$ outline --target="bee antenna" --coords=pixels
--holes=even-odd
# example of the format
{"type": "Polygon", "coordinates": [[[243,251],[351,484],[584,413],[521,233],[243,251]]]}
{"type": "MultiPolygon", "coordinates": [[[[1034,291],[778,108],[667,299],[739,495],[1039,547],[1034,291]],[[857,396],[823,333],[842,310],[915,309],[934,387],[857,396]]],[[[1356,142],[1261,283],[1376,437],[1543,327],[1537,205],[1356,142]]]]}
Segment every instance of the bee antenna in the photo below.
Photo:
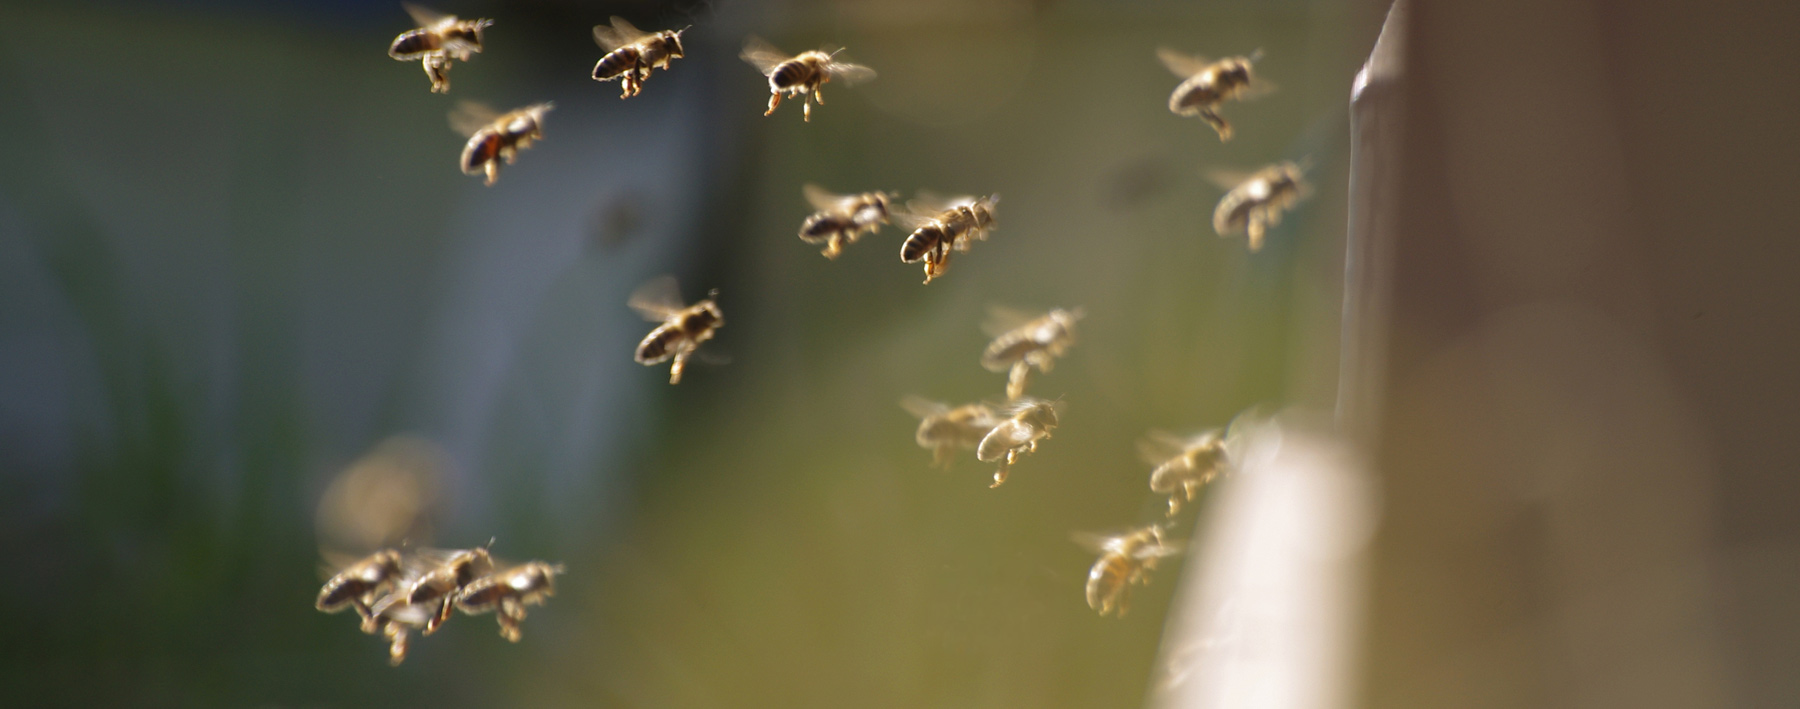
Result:
{"type": "Polygon", "coordinates": [[[713,288],[708,291],[708,295],[709,299],[716,299],[719,294],[719,288],[713,288]]]}

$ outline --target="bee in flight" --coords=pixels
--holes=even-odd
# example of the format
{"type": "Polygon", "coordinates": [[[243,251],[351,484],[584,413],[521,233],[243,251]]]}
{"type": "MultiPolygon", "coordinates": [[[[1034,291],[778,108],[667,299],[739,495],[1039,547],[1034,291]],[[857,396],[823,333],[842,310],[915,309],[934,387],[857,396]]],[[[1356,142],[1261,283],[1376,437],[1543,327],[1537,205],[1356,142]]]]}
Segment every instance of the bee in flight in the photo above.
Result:
{"type": "Polygon", "coordinates": [[[1060,402],[1052,402],[1030,397],[1019,397],[997,412],[1004,418],[981,439],[977,447],[977,460],[999,463],[991,487],[997,487],[1005,482],[1011,467],[1022,455],[1035,452],[1038,442],[1051,436],[1051,432],[1059,425],[1060,402]]]}
{"type": "Polygon", "coordinates": [[[1291,208],[1311,192],[1304,179],[1305,166],[1289,161],[1265,167],[1247,176],[1223,171],[1208,173],[1209,179],[1227,191],[1216,207],[1213,217],[1213,228],[1222,237],[1248,230],[1248,250],[1255,252],[1261,248],[1267,229],[1279,224],[1283,212],[1291,208]]]}
{"type": "Polygon", "coordinates": [[[314,607],[326,613],[336,613],[348,608],[354,608],[362,619],[365,632],[371,632],[375,616],[372,608],[402,580],[403,560],[399,552],[392,549],[383,549],[359,560],[340,565],[341,569],[327,580],[321,589],[314,607]]]}
{"type": "Polygon", "coordinates": [[[1168,516],[1176,516],[1183,502],[1191,502],[1203,486],[1229,471],[1230,461],[1225,434],[1215,429],[1184,438],[1164,431],[1152,430],[1138,444],[1140,457],[1154,467],[1148,484],[1154,493],[1169,496],[1168,516]]]}
{"type": "Polygon", "coordinates": [[[455,598],[456,607],[471,615],[496,611],[501,636],[512,642],[518,642],[522,636],[520,624],[526,617],[525,606],[542,604],[547,598],[554,595],[553,576],[564,572],[563,566],[534,561],[480,577],[466,586],[455,598]]]}
{"type": "Polygon", "coordinates": [[[891,201],[896,197],[886,192],[869,192],[852,195],[840,195],[829,192],[815,184],[803,185],[803,195],[817,211],[804,221],[799,231],[799,238],[806,243],[815,245],[824,244],[823,255],[829,259],[835,259],[846,245],[855,243],[863,232],[876,232],[882,225],[890,222],[891,201]]]}
{"type": "Polygon", "coordinates": [[[990,316],[982,329],[993,339],[981,355],[981,365],[991,372],[1009,371],[1006,393],[1009,400],[1023,396],[1031,368],[1035,367],[1042,372],[1050,372],[1056,358],[1062,356],[1074,341],[1074,324],[1084,315],[1080,307],[1070,310],[1054,309],[1036,318],[1001,306],[989,306],[990,316]]]}
{"type": "Polygon", "coordinates": [[[554,107],[553,103],[545,102],[520,108],[504,114],[497,114],[490,108],[479,103],[464,101],[450,115],[450,124],[454,130],[468,138],[460,159],[461,170],[468,175],[485,174],[485,184],[492,185],[496,180],[502,158],[508,164],[512,163],[518,151],[530,146],[533,141],[541,140],[544,115],[554,107]]]}
{"type": "Polygon", "coordinates": [[[1231,140],[1233,128],[1218,112],[1220,105],[1229,100],[1245,100],[1265,95],[1273,90],[1274,86],[1255,77],[1252,66],[1261,56],[1260,50],[1248,56],[1231,57],[1213,61],[1165,47],[1157,49],[1157,56],[1169,70],[1183,80],[1170,95],[1169,108],[1173,113],[1183,116],[1199,116],[1219,134],[1221,141],[1231,140]]]}
{"type": "Polygon", "coordinates": [[[976,449],[988,434],[1000,421],[992,407],[984,403],[973,403],[953,408],[945,404],[908,395],[899,402],[905,410],[921,419],[915,439],[919,446],[933,451],[935,465],[948,467],[956,449],[976,449]]]}
{"type": "Polygon", "coordinates": [[[486,546],[472,549],[462,550],[419,552],[420,556],[429,560],[432,566],[408,586],[403,600],[407,604],[425,609],[431,613],[423,624],[423,634],[430,635],[450,617],[458,593],[476,580],[493,573],[495,564],[486,546]]]}
{"type": "Polygon", "coordinates": [[[718,291],[710,292],[709,297],[691,305],[683,305],[676,282],[672,277],[664,276],[652,280],[639,288],[630,298],[628,305],[652,322],[661,322],[640,342],[635,355],[636,361],[647,366],[671,359],[670,384],[678,384],[688,360],[702,343],[710,339],[724,323],[721,311],[714,301],[718,291]]]}
{"type": "Polygon", "coordinates": [[[1104,536],[1078,533],[1072,537],[1079,544],[1099,554],[1089,573],[1085,591],[1087,604],[1103,616],[1115,610],[1120,618],[1128,611],[1128,593],[1132,584],[1148,584],[1148,571],[1155,568],[1161,558],[1180,553],[1180,544],[1164,541],[1165,528],[1160,525],[1149,525],[1120,535],[1104,536]]]}
{"type": "Polygon", "coordinates": [[[639,94],[643,82],[647,80],[653,68],[669,69],[670,60],[685,56],[680,36],[687,30],[667,30],[654,33],[643,32],[621,17],[612,16],[609,25],[597,25],[592,29],[595,42],[608,53],[595,64],[592,76],[597,81],[622,80],[621,100],[639,94]]]}
{"type": "Polygon", "coordinates": [[[408,603],[398,592],[387,595],[374,609],[371,622],[364,627],[365,632],[382,635],[389,643],[389,665],[397,666],[403,663],[408,653],[411,631],[420,628],[431,628],[432,610],[427,606],[408,603]]]}
{"type": "Polygon", "coordinates": [[[403,7],[419,26],[396,37],[389,49],[389,56],[396,60],[405,61],[420,60],[431,83],[431,92],[448,93],[450,86],[448,76],[452,58],[467,62],[471,54],[482,52],[482,30],[492,24],[490,19],[463,20],[409,3],[402,3],[403,7]]]}
{"type": "Polygon", "coordinates": [[[849,86],[875,78],[875,71],[865,66],[837,61],[834,56],[843,50],[810,50],[797,55],[788,55],[759,38],[751,36],[739,56],[768,78],[771,97],[765,116],[772,114],[780,104],[784,94],[790,97],[797,95],[804,96],[803,119],[809,122],[811,105],[815,101],[823,105],[821,86],[833,80],[839,80],[849,86]]]}
{"type": "Polygon", "coordinates": [[[985,240],[996,225],[995,210],[1000,198],[998,194],[986,197],[958,197],[947,200],[922,192],[918,198],[908,202],[907,210],[893,215],[896,223],[913,231],[902,244],[901,259],[904,264],[924,261],[925,280],[927,284],[945,272],[952,251],[967,252],[975,239],[985,240]]]}

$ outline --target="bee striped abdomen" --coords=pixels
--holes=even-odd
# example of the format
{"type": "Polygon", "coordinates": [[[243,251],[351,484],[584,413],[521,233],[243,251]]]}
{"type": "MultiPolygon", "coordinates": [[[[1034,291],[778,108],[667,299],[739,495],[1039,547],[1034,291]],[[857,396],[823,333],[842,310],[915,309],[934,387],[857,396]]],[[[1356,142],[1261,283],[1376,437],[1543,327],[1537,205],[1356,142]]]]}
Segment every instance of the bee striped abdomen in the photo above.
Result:
{"type": "Polygon", "coordinates": [[[1103,557],[1092,567],[1086,587],[1086,600],[1090,608],[1104,612],[1113,608],[1118,595],[1129,581],[1127,577],[1129,573],[1128,565],[1123,558],[1115,555],[1108,555],[1103,557]]]}
{"type": "Polygon", "coordinates": [[[425,29],[417,29],[402,34],[396,38],[389,50],[390,56],[398,60],[410,60],[419,58],[426,53],[440,49],[442,45],[438,35],[425,29]]]}
{"type": "Polygon", "coordinates": [[[903,263],[915,263],[925,258],[933,251],[939,248],[948,241],[950,237],[940,225],[928,225],[913,232],[903,243],[901,253],[903,263]]]}
{"type": "Polygon", "coordinates": [[[799,237],[809,243],[818,243],[826,240],[835,235],[853,233],[858,228],[853,219],[847,218],[841,215],[827,212],[819,212],[808,217],[800,228],[799,237]]]}
{"type": "Polygon", "coordinates": [[[994,341],[983,353],[980,360],[983,367],[991,371],[1003,371],[1032,351],[1040,348],[1039,343],[1025,336],[1007,336],[994,341]]]}
{"type": "Polygon", "coordinates": [[[652,364],[663,361],[674,354],[674,345],[683,338],[683,334],[676,326],[665,324],[656,328],[642,340],[636,351],[635,358],[637,362],[645,364],[652,364]]]}
{"type": "Polygon", "coordinates": [[[769,75],[771,86],[779,90],[790,90],[802,87],[811,82],[815,71],[810,65],[802,61],[790,60],[777,66],[769,75]]]}
{"type": "Polygon", "coordinates": [[[613,51],[606,55],[596,64],[593,74],[594,79],[602,81],[610,80],[638,69],[641,54],[636,46],[626,46],[613,51]]]}
{"type": "Polygon", "coordinates": [[[505,140],[498,131],[484,130],[470,140],[466,146],[461,161],[461,170],[467,174],[479,174],[485,165],[499,158],[505,140]]]}

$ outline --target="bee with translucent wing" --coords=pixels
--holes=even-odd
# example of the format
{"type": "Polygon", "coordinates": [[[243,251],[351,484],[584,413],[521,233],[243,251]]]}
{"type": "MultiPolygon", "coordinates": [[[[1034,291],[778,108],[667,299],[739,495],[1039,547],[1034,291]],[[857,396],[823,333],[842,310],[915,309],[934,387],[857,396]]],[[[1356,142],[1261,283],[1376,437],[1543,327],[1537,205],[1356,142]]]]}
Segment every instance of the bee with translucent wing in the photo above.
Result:
{"type": "Polygon", "coordinates": [[[906,396],[899,403],[905,410],[921,419],[915,438],[918,445],[933,451],[934,465],[948,467],[956,449],[976,449],[988,434],[1000,421],[992,407],[984,403],[973,403],[952,408],[946,404],[928,400],[915,396],[906,396]]]}
{"type": "Polygon", "coordinates": [[[798,55],[788,55],[758,37],[752,37],[747,40],[740,57],[753,66],[768,79],[771,97],[765,116],[772,114],[780,104],[784,94],[790,97],[798,95],[804,97],[803,119],[809,122],[811,105],[815,101],[823,106],[821,86],[836,79],[847,85],[855,85],[875,78],[875,71],[865,66],[837,61],[835,57],[842,49],[809,50],[798,55]]]}
{"type": "Polygon", "coordinates": [[[1219,236],[1224,237],[1247,231],[1249,251],[1259,251],[1268,228],[1278,225],[1284,211],[1289,210],[1310,194],[1310,186],[1304,181],[1305,164],[1287,161],[1267,166],[1249,175],[1219,170],[1206,173],[1208,179],[1227,191],[1218,204],[1213,215],[1213,227],[1219,236]]]}
{"type": "Polygon", "coordinates": [[[476,580],[492,573],[496,566],[486,546],[463,550],[427,550],[416,553],[429,566],[405,589],[404,602],[428,610],[431,614],[423,625],[423,635],[431,635],[450,617],[457,594],[476,580]]]}
{"type": "Polygon", "coordinates": [[[490,19],[463,20],[409,3],[402,3],[403,7],[419,26],[396,37],[389,49],[389,56],[398,61],[420,60],[431,83],[431,92],[447,93],[450,87],[447,75],[453,58],[467,62],[472,54],[482,52],[482,30],[493,24],[490,19]]]}
{"type": "Polygon", "coordinates": [[[1053,309],[1042,315],[1034,317],[1002,306],[989,305],[989,318],[983,325],[983,331],[994,338],[981,355],[981,365],[988,371],[1009,373],[1006,391],[1009,400],[1023,396],[1031,368],[1035,367],[1042,372],[1050,372],[1056,358],[1062,356],[1074,342],[1074,325],[1083,315],[1082,309],[1053,309]]]}
{"type": "Polygon", "coordinates": [[[799,238],[808,244],[825,246],[821,253],[828,259],[835,259],[846,245],[855,243],[863,232],[876,232],[882,225],[890,223],[891,202],[897,197],[887,192],[871,192],[849,195],[834,194],[815,184],[803,185],[803,195],[816,211],[805,220],[799,230],[799,238]]]}
{"type": "Polygon", "coordinates": [[[1157,50],[1158,57],[1168,69],[1183,80],[1171,94],[1168,106],[1173,113],[1183,116],[1199,116],[1215,130],[1224,142],[1233,136],[1233,128],[1218,112],[1220,105],[1229,100],[1245,100],[1265,95],[1275,90],[1273,85],[1256,77],[1252,65],[1262,57],[1260,49],[1248,56],[1231,57],[1215,61],[1163,47],[1157,50]]]}
{"type": "Polygon", "coordinates": [[[358,560],[331,559],[339,569],[323,584],[314,607],[326,613],[336,613],[348,608],[354,608],[362,619],[365,632],[369,632],[374,620],[373,606],[401,582],[403,574],[403,558],[397,550],[384,549],[358,560]]]}
{"type": "Polygon", "coordinates": [[[1183,502],[1191,502],[1203,486],[1227,472],[1228,460],[1222,433],[1217,430],[1210,430],[1185,438],[1159,430],[1151,430],[1138,444],[1140,456],[1144,461],[1154,466],[1148,485],[1154,493],[1169,496],[1168,516],[1176,516],[1183,502]]]}
{"type": "Polygon", "coordinates": [[[1159,525],[1149,525],[1121,534],[1107,536],[1082,533],[1071,535],[1074,542],[1100,555],[1090,569],[1085,591],[1087,604],[1103,616],[1115,610],[1121,618],[1127,613],[1129,588],[1135,584],[1149,584],[1148,572],[1155,568],[1161,558],[1181,553],[1181,544],[1165,541],[1166,527],[1159,525]]]}
{"type": "Polygon", "coordinates": [[[597,61],[591,77],[597,81],[622,80],[621,100],[639,94],[643,82],[647,80],[653,68],[669,69],[670,60],[685,56],[680,36],[687,30],[667,30],[654,33],[643,32],[621,17],[612,16],[609,25],[596,25],[593,29],[594,40],[607,54],[597,61]]]}
{"type": "Polygon", "coordinates": [[[648,320],[661,323],[642,340],[635,353],[635,361],[648,366],[672,359],[670,384],[678,384],[688,361],[702,343],[712,338],[718,328],[724,324],[722,312],[715,302],[717,291],[712,291],[708,297],[690,305],[684,305],[680,297],[678,285],[672,277],[664,276],[649,281],[633,293],[627,304],[648,320]]]}
{"type": "Polygon", "coordinates": [[[985,240],[996,225],[996,207],[1000,198],[998,194],[985,197],[965,196],[945,199],[922,190],[917,198],[908,202],[906,211],[893,214],[895,224],[913,231],[903,243],[900,256],[903,263],[924,262],[925,284],[945,273],[951,252],[968,252],[974,240],[985,240]]]}
{"type": "Polygon", "coordinates": [[[500,635],[511,642],[518,642],[522,636],[521,623],[526,617],[526,606],[542,604],[547,598],[554,595],[553,577],[564,572],[564,566],[533,561],[482,577],[471,583],[458,594],[455,601],[458,609],[472,615],[496,611],[500,635]]]}
{"type": "Polygon", "coordinates": [[[999,463],[991,487],[998,487],[1006,481],[1011,467],[1023,455],[1035,452],[1039,441],[1049,438],[1060,422],[1061,402],[1053,402],[1031,397],[1019,397],[997,412],[1003,419],[978,443],[977,460],[999,463]]]}
{"type": "Polygon", "coordinates": [[[491,185],[496,181],[501,161],[511,164],[519,151],[542,139],[542,127],[545,114],[555,106],[552,102],[539,103],[514,110],[504,114],[497,114],[490,108],[480,103],[464,101],[448,116],[452,129],[469,138],[458,162],[462,171],[468,175],[485,174],[485,184],[491,185]]]}

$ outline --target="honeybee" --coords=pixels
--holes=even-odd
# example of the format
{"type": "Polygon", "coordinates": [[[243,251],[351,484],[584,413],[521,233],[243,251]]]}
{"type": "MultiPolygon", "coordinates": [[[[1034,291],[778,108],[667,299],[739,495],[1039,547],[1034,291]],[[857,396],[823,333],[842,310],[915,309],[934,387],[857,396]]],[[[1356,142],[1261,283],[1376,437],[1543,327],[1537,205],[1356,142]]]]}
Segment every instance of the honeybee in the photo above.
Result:
{"type": "Polygon", "coordinates": [[[1039,371],[1048,372],[1052,369],[1055,358],[1060,357],[1074,341],[1074,325],[1084,314],[1080,308],[1069,310],[1055,309],[1035,318],[1004,307],[990,306],[990,317],[983,327],[983,331],[994,338],[983,352],[980,362],[985,369],[995,372],[1009,371],[1006,393],[1009,400],[1023,396],[1031,368],[1035,366],[1039,371]]]}
{"type": "Polygon", "coordinates": [[[875,71],[865,66],[837,61],[834,56],[843,49],[823,50],[810,50],[797,55],[788,55],[759,38],[751,36],[739,56],[768,78],[771,97],[765,116],[772,115],[781,102],[784,93],[788,96],[800,95],[804,97],[803,119],[809,122],[812,101],[823,105],[821,90],[822,85],[836,79],[850,86],[876,77],[875,71]]]}
{"type": "Polygon", "coordinates": [[[1039,441],[1051,437],[1051,433],[1059,424],[1060,402],[1052,402],[1030,397],[1019,397],[997,412],[1004,418],[983,437],[977,447],[977,460],[999,463],[991,487],[997,487],[1005,482],[1011,467],[1022,455],[1034,452],[1039,441]]]}
{"type": "Polygon", "coordinates": [[[640,342],[635,355],[636,361],[647,366],[673,358],[670,375],[670,384],[678,384],[687,362],[701,344],[710,339],[724,323],[721,311],[714,301],[718,291],[712,291],[708,297],[692,305],[683,305],[676,282],[672,277],[663,276],[646,283],[633,293],[627,304],[650,321],[661,323],[640,342]]]}
{"type": "Polygon", "coordinates": [[[1267,229],[1279,224],[1283,211],[1291,208],[1311,192],[1304,180],[1305,167],[1290,161],[1265,167],[1247,176],[1221,171],[1210,172],[1209,178],[1227,191],[1216,207],[1213,217],[1213,227],[1222,238],[1247,229],[1249,250],[1254,253],[1260,249],[1267,229]]]}
{"type": "Polygon", "coordinates": [[[1120,535],[1104,536],[1077,534],[1073,537],[1076,542],[1100,555],[1091,568],[1085,589],[1087,604],[1103,616],[1116,609],[1120,618],[1128,611],[1128,593],[1132,584],[1148,584],[1148,572],[1154,569],[1161,558],[1180,553],[1181,545],[1164,540],[1165,527],[1158,525],[1149,525],[1120,535]]]}
{"type": "Polygon", "coordinates": [[[551,101],[519,108],[504,114],[497,114],[490,108],[481,104],[464,101],[450,115],[450,127],[469,138],[460,159],[461,170],[467,175],[485,174],[485,184],[492,185],[496,180],[502,158],[508,164],[512,163],[518,151],[530,146],[533,141],[542,139],[542,127],[544,115],[555,107],[551,101]]]}
{"type": "Polygon", "coordinates": [[[945,404],[928,400],[915,396],[906,396],[899,404],[910,413],[922,419],[915,438],[919,446],[933,450],[935,465],[948,467],[956,449],[975,449],[1000,421],[992,407],[983,403],[972,403],[953,408],[945,404]]]}
{"type": "Polygon", "coordinates": [[[375,616],[372,608],[402,580],[403,562],[400,553],[392,549],[384,549],[346,565],[322,586],[315,605],[318,610],[328,613],[337,613],[348,607],[355,608],[362,620],[364,632],[373,632],[375,616]]]}
{"type": "Polygon", "coordinates": [[[915,230],[902,244],[901,257],[903,264],[924,261],[925,280],[927,284],[945,272],[952,251],[967,252],[975,239],[985,240],[996,225],[995,211],[1000,198],[998,194],[987,197],[959,197],[946,200],[922,192],[920,198],[908,202],[906,212],[893,214],[896,223],[915,230]]]}
{"type": "Polygon", "coordinates": [[[653,68],[669,69],[670,60],[685,56],[680,36],[687,30],[667,30],[654,33],[643,32],[621,17],[615,16],[610,18],[611,25],[594,25],[593,35],[597,44],[608,53],[599,60],[593,70],[592,77],[598,81],[622,80],[621,99],[640,94],[642,82],[648,79],[653,68]]]}
{"type": "Polygon", "coordinates": [[[855,243],[863,232],[874,232],[890,221],[891,202],[895,196],[885,192],[869,192],[852,195],[834,194],[814,184],[803,185],[803,195],[817,211],[804,221],[799,231],[799,239],[811,245],[825,244],[822,254],[829,259],[836,259],[845,245],[855,243]]]}
{"type": "Polygon", "coordinates": [[[404,600],[406,604],[426,609],[430,614],[423,624],[423,634],[430,635],[450,617],[458,593],[477,579],[494,573],[494,563],[486,547],[445,552],[422,552],[421,555],[431,557],[435,564],[415,579],[405,591],[404,600]]]}
{"type": "Polygon", "coordinates": [[[467,585],[456,597],[456,606],[464,612],[472,615],[496,611],[501,636],[512,642],[518,642],[522,636],[520,624],[526,616],[525,606],[542,604],[546,598],[554,595],[553,576],[564,572],[563,566],[534,561],[499,572],[488,574],[467,585]]]}
{"type": "Polygon", "coordinates": [[[1251,66],[1262,57],[1260,50],[1248,56],[1231,57],[1212,61],[1164,47],[1157,50],[1158,57],[1171,72],[1184,79],[1170,95],[1169,108],[1175,114],[1185,116],[1198,115],[1215,130],[1223,141],[1231,140],[1233,128],[1217,111],[1220,105],[1227,100],[1245,100],[1267,94],[1273,90],[1273,86],[1255,77],[1251,66]]]}
{"type": "Polygon", "coordinates": [[[402,61],[422,60],[424,70],[431,82],[431,92],[447,93],[450,87],[448,76],[452,58],[468,62],[471,54],[482,52],[482,30],[492,24],[490,19],[463,20],[409,3],[402,3],[403,7],[420,27],[400,34],[391,44],[388,54],[394,59],[402,61]]]}
{"type": "Polygon", "coordinates": [[[1168,516],[1172,517],[1177,514],[1183,502],[1191,502],[1203,486],[1227,472],[1230,464],[1225,435],[1220,430],[1209,430],[1184,439],[1164,431],[1152,430],[1138,444],[1140,455],[1144,461],[1154,466],[1149,483],[1152,492],[1169,496],[1168,516]]]}

